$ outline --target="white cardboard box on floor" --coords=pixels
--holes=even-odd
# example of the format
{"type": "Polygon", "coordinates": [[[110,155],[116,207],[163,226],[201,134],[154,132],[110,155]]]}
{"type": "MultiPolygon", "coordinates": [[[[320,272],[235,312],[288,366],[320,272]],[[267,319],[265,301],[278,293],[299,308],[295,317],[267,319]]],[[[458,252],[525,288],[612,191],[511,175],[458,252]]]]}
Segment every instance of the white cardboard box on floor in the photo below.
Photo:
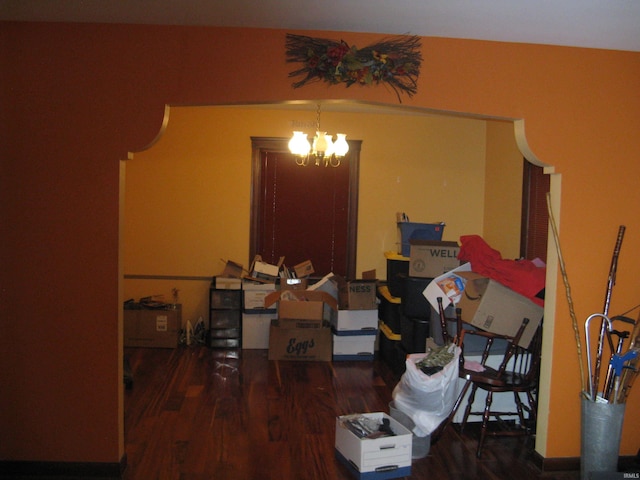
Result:
{"type": "Polygon", "coordinates": [[[335,447],[338,458],[353,468],[352,472],[360,479],[386,479],[403,477],[411,475],[412,449],[412,432],[384,412],[375,412],[352,415],[345,415],[336,418],[336,430],[335,447]],[[388,419],[391,429],[396,435],[373,439],[361,438],[346,427],[344,422],[350,418],[360,416],[376,421],[381,424],[383,418],[388,419]]]}
{"type": "Polygon", "coordinates": [[[376,331],[378,327],[378,309],[372,310],[338,310],[337,317],[334,326],[335,330],[340,331],[346,331],[365,330],[376,331]]]}
{"type": "Polygon", "coordinates": [[[249,313],[272,313],[277,311],[276,305],[272,305],[269,307],[265,307],[265,299],[267,295],[277,290],[275,284],[259,284],[252,282],[244,281],[242,285],[243,293],[243,310],[249,313]]]}
{"type": "Polygon", "coordinates": [[[272,319],[276,318],[277,315],[273,313],[261,313],[257,314],[251,313],[243,313],[242,316],[243,321],[242,330],[242,349],[269,349],[269,333],[271,321],[272,319]]]}
{"type": "Polygon", "coordinates": [[[334,332],[333,339],[333,360],[373,360],[375,352],[375,347],[376,335],[336,335],[334,332]]]}

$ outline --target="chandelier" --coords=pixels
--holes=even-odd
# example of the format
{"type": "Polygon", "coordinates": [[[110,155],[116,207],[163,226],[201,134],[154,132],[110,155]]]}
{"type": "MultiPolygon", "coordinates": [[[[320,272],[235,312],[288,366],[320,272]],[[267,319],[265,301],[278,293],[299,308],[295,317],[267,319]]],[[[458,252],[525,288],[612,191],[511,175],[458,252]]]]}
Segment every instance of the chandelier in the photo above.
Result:
{"type": "Polygon", "coordinates": [[[321,131],[320,124],[320,105],[318,104],[317,108],[316,129],[316,133],[311,143],[307,138],[307,134],[300,131],[294,131],[292,136],[288,144],[290,152],[296,156],[296,164],[300,166],[306,166],[310,164],[312,160],[316,166],[324,165],[326,167],[338,167],[341,163],[342,158],[346,155],[349,149],[345,134],[338,133],[336,141],[332,140],[333,136],[321,131]]]}

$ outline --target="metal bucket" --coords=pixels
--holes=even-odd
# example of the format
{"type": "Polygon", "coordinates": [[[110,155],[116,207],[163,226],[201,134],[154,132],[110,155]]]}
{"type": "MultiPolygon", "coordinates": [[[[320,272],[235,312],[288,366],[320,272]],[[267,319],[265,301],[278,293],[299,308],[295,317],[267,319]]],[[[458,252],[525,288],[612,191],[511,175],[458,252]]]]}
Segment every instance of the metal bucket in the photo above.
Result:
{"type": "MultiPolygon", "coordinates": [[[[431,436],[427,435],[423,437],[416,436],[414,432],[412,439],[412,459],[414,460],[426,457],[429,453],[431,441],[431,436]]],[[[415,425],[411,418],[403,412],[397,409],[394,402],[389,402],[390,416],[412,432],[415,427],[415,425]]]]}
{"type": "Polygon", "coordinates": [[[620,443],[626,403],[616,404],[602,403],[590,401],[581,396],[581,480],[590,480],[592,472],[617,472],[620,443]]]}

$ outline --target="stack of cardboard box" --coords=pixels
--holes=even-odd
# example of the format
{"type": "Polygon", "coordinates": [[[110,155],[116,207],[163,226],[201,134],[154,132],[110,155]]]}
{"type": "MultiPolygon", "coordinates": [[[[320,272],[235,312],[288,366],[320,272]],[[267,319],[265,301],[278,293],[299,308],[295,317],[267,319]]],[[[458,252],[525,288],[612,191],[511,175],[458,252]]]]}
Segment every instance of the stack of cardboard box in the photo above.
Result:
{"type": "Polygon", "coordinates": [[[330,361],[332,353],[332,338],[330,325],[337,312],[337,303],[334,297],[323,291],[301,290],[281,290],[270,293],[265,299],[265,307],[269,308],[277,304],[278,313],[277,318],[271,321],[269,331],[269,349],[268,356],[269,360],[322,361],[330,361]]]}
{"type": "Polygon", "coordinates": [[[376,294],[377,280],[359,280],[345,281],[339,277],[335,277],[338,287],[339,309],[332,325],[333,333],[333,360],[373,360],[375,352],[375,346],[378,330],[378,310],[376,294]]]}
{"type": "Polygon", "coordinates": [[[270,294],[276,291],[277,287],[275,283],[262,283],[244,278],[242,282],[243,298],[243,305],[242,322],[243,326],[242,335],[243,333],[242,343],[243,349],[267,349],[269,346],[269,332],[271,321],[277,317],[277,309],[275,304],[265,308],[265,298],[270,294]]]}

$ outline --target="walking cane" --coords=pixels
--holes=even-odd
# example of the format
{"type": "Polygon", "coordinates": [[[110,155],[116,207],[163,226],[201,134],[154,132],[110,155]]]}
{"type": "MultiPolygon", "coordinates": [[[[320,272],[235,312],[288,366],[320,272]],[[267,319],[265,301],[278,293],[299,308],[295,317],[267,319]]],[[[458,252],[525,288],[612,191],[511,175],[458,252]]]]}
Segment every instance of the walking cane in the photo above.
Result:
{"type": "MultiPolygon", "coordinates": [[[[602,362],[603,349],[605,336],[608,340],[612,355],[615,353],[610,335],[611,325],[607,325],[603,319],[600,330],[597,347],[595,363],[591,385],[591,394],[594,401],[596,400],[602,362]]],[[[626,227],[620,224],[616,242],[612,257],[607,286],[603,314],[607,319],[612,291],[615,283],[618,259],[626,227]]]]}
{"type": "MultiPolygon", "coordinates": [[[[609,400],[614,386],[614,371],[613,364],[610,363],[604,383],[604,398],[609,400]]],[[[614,356],[621,356],[624,341],[630,337],[630,332],[628,331],[611,330],[611,334],[618,337],[618,341],[614,356]]],[[[629,317],[621,316],[615,316],[610,319],[612,324],[616,321],[619,321],[630,324],[633,328],[635,325],[635,321],[629,317]]]]}
{"type": "Polygon", "coordinates": [[[587,365],[589,369],[589,395],[591,395],[590,401],[591,400],[595,402],[597,397],[597,384],[593,385],[594,377],[595,365],[592,365],[591,357],[590,334],[590,324],[591,320],[597,317],[601,317],[602,321],[608,331],[612,329],[612,325],[610,319],[602,314],[596,313],[589,316],[585,321],[585,344],[587,359],[587,365]],[[596,394],[591,393],[596,391],[596,394]]]}

